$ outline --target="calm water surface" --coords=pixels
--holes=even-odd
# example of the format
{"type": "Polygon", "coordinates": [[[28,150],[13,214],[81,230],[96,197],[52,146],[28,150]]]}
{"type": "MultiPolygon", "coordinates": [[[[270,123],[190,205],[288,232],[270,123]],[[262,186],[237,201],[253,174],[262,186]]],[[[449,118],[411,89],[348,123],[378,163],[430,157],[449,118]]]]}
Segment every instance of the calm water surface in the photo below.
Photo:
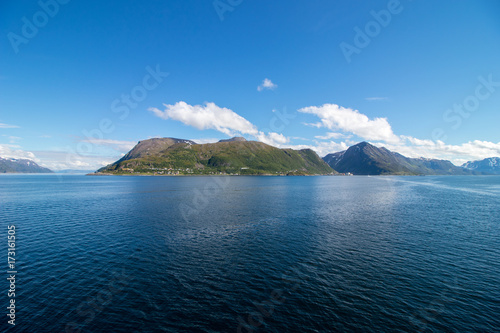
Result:
{"type": "Polygon", "coordinates": [[[16,328],[9,328],[5,309],[0,331],[25,332],[215,332],[500,332],[500,176],[453,177],[96,177],[69,175],[1,175],[0,180],[0,213],[3,261],[1,302],[3,310],[8,306],[7,259],[7,225],[16,225],[17,268],[16,283],[16,328]]]}

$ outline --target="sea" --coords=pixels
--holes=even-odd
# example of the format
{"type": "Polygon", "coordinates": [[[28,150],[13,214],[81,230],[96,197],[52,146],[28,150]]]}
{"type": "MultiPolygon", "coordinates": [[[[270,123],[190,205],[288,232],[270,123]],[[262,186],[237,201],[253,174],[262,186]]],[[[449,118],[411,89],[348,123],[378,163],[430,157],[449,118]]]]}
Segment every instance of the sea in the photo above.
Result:
{"type": "Polygon", "coordinates": [[[402,332],[500,332],[500,176],[329,176],[283,177],[261,176],[191,177],[54,175],[0,175],[0,262],[1,332],[402,332]]]}

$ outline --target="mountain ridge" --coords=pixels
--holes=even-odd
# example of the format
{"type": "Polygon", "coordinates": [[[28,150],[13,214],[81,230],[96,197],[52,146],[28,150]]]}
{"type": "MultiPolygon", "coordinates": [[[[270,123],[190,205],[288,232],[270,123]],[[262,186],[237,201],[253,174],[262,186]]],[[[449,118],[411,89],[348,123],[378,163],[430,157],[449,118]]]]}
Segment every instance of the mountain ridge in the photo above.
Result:
{"type": "Polygon", "coordinates": [[[4,158],[0,157],[0,173],[53,173],[53,171],[47,168],[39,166],[37,163],[31,160],[27,159],[4,158]]]}
{"type": "Polygon", "coordinates": [[[479,172],[482,172],[492,174],[500,174],[500,157],[489,157],[491,158],[486,158],[482,160],[469,161],[463,164],[461,167],[471,170],[479,172]]]}
{"type": "Polygon", "coordinates": [[[232,137],[234,138],[226,139],[222,139],[217,142],[243,142],[247,141],[245,138],[241,137],[232,137]]]}
{"type": "Polygon", "coordinates": [[[449,161],[445,160],[421,158],[408,158],[396,152],[392,152],[384,147],[380,148],[374,146],[366,142],[362,142],[348,148],[347,150],[326,155],[323,160],[338,172],[345,173],[349,172],[355,175],[466,175],[479,174],[470,170],[455,166],[449,161]]]}

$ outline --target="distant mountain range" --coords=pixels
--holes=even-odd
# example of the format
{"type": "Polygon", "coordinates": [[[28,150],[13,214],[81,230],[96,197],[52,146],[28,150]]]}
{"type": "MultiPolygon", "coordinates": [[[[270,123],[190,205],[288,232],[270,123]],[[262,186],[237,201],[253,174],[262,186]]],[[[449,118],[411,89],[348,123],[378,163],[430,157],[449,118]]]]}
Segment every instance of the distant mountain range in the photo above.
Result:
{"type": "Polygon", "coordinates": [[[500,157],[490,157],[492,158],[487,158],[482,160],[474,161],[470,161],[462,165],[462,167],[470,170],[492,174],[500,174],[500,157]]]}
{"type": "Polygon", "coordinates": [[[349,172],[355,175],[464,175],[479,174],[479,173],[453,165],[450,161],[444,160],[420,158],[408,158],[398,153],[392,152],[385,148],[378,148],[366,142],[362,142],[351,147],[344,151],[326,155],[323,159],[332,168],[341,173],[345,173],[349,172]]]}
{"type": "Polygon", "coordinates": [[[33,161],[28,159],[24,159],[4,158],[0,157],[0,173],[53,173],[50,169],[42,167],[33,161]]]}
{"type": "Polygon", "coordinates": [[[96,174],[144,174],[173,175],[202,175],[221,174],[244,175],[303,175],[332,174],[336,173],[313,151],[309,149],[298,150],[286,149],[280,149],[261,142],[247,141],[243,138],[234,138],[227,140],[222,140],[216,143],[198,144],[189,140],[170,138],[157,138],[138,142],[136,146],[118,161],[98,170],[96,174]]]}

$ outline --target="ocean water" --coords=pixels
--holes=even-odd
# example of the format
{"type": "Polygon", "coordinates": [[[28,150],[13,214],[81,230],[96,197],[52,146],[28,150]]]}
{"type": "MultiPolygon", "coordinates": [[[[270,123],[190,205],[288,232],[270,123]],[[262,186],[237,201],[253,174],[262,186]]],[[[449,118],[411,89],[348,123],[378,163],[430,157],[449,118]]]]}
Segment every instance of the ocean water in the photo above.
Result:
{"type": "Polygon", "coordinates": [[[1,175],[0,180],[0,202],[2,279],[0,300],[4,312],[0,326],[2,332],[368,332],[500,332],[500,176],[427,177],[98,177],[71,175],[1,175]],[[16,225],[15,328],[8,324],[7,238],[9,225],[16,225]]]}

